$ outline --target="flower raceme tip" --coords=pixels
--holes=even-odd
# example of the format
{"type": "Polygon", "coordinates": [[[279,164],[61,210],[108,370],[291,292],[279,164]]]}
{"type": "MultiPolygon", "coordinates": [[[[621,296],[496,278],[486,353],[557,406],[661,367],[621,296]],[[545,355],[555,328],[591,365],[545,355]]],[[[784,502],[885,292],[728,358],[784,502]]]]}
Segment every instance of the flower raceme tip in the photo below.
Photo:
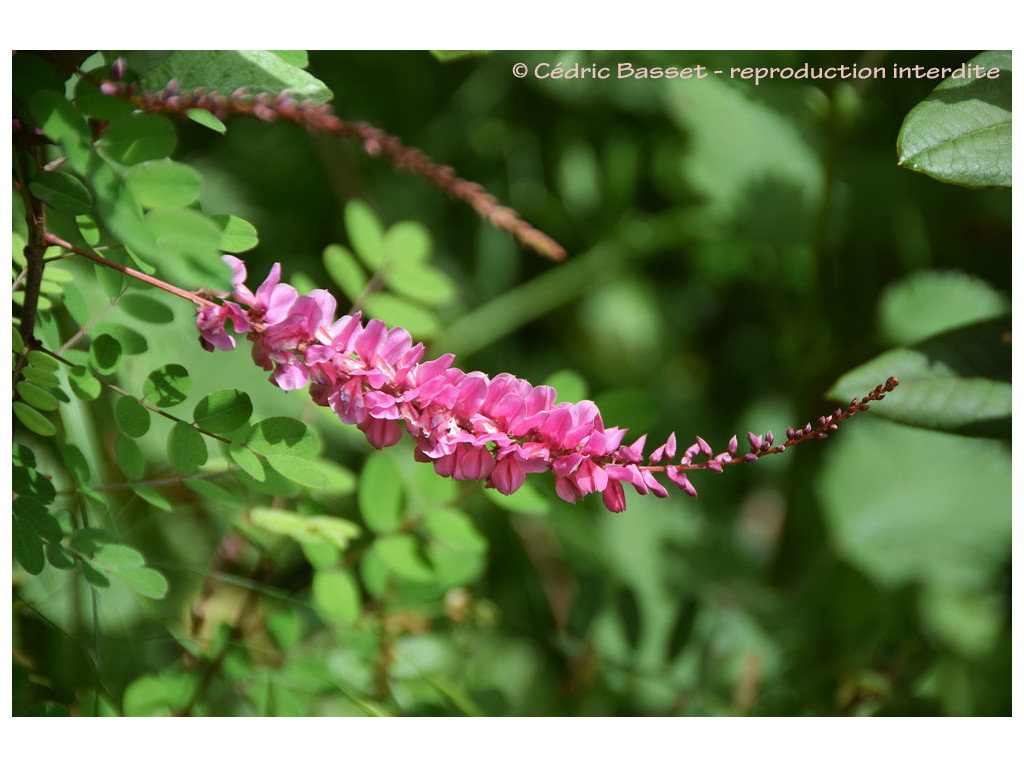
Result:
{"type": "Polygon", "coordinates": [[[629,483],[639,494],[669,495],[654,473],[663,472],[670,482],[693,497],[697,493],[684,471],[706,469],[721,472],[725,464],[751,461],[811,437],[823,436],[837,424],[896,386],[894,378],[848,408],[821,419],[815,429],[789,430],[787,442],[774,447],[772,435],[748,435],[751,451],[738,456],[738,440],[733,436],[726,451],[717,455],[701,437],[673,464],[677,449],[675,433],[644,460],[645,435],[629,445],[621,445],[627,430],[617,427],[606,428],[597,405],[588,399],[575,403],[556,403],[556,391],[503,373],[491,378],[480,372],[465,372],[453,366],[454,354],[423,361],[424,350],[402,327],[389,328],[377,318],[363,323],[360,313],[334,318],[338,303],[322,288],[301,296],[293,286],[281,282],[281,264],[275,264],[255,293],[246,286],[246,264],[233,255],[223,257],[232,269],[233,301],[224,296],[221,304],[199,308],[197,323],[204,346],[210,350],[233,350],[236,341],[226,328],[230,320],[234,334],[247,334],[255,363],[271,373],[270,381],[285,391],[309,387],[310,396],[319,405],[331,408],[343,423],[356,425],[378,450],[397,443],[405,431],[416,440],[415,459],[432,463],[438,474],[460,480],[482,481],[506,496],[519,489],[529,473],[554,472],[557,495],[571,503],[598,492],[607,508],[616,513],[626,509],[623,483],[629,483]]]}

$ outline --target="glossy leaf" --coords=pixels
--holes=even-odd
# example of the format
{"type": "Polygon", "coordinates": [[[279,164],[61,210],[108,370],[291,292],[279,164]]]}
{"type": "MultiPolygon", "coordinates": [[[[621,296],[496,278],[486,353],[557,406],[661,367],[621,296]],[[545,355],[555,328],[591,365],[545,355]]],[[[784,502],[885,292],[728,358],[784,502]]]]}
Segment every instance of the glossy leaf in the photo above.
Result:
{"type": "Polygon", "coordinates": [[[401,519],[402,487],[402,479],[394,462],[387,453],[372,453],[366,460],[361,474],[358,495],[359,508],[368,527],[378,533],[390,531],[397,527],[401,519]]]}
{"type": "Polygon", "coordinates": [[[243,426],[252,414],[252,403],[247,393],[234,389],[226,389],[216,391],[205,397],[197,404],[193,412],[193,418],[197,426],[204,430],[218,434],[229,433],[243,426]]]}
{"type": "Polygon", "coordinates": [[[971,76],[961,77],[951,76],[938,85],[930,95],[907,115],[897,141],[899,164],[943,181],[979,188],[1011,188],[1012,106],[1011,100],[1012,58],[1010,51],[988,51],[970,60],[968,66],[999,70],[997,78],[971,76]]]}

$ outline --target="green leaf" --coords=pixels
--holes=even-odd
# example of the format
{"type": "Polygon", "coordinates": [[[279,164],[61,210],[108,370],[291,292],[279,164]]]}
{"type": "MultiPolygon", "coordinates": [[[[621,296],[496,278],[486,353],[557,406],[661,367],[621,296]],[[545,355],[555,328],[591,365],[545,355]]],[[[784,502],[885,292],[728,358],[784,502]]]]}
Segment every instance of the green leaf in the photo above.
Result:
{"type": "Polygon", "coordinates": [[[95,563],[106,568],[139,567],[145,565],[145,557],[137,550],[124,544],[108,543],[101,546],[95,553],[93,559],[95,563]]]}
{"type": "Polygon", "coordinates": [[[245,424],[252,414],[252,403],[247,393],[234,389],[226,389],[216,391],[205,397],[197,404],[193,412],[193,417],[197,426],[212,433],[221,434],[232,432],[245,424]]]}
{"type": "Polygon", "coordinates": [[[251,511],[250,518],[253,524],[272,533],[289,537],[303,543],[326,543],[341,551],[347,550],[349,542],[361,533],[359,526],[349,520],[325,515],[314,515],[308,516],[274,508],[258,507],[251,511]]]}
{"type": "Polygon", "coordinates": [[[890,343],[898,345],[910,345],[943,331],[1003,315],[1010,310],[1008,301],[981,279],[963,273],[923,270],[912,274],[908,277],[887,287],[879,302],[879,328],[890,343]]]}
{"type": "Polygon", "coordinates": [[[484,489],[484,493],[494,504],[500,508],[523,514],[536,515],[545,515],[550,511],[551,502],[528,481],[513,494],[505,496],[494,489],[484,489]]]}
{"type": "Polygon", "coordinates": [[[900,379],[900,386],[881,403],[872,405],[872,412],[887,419],[916,426],[976,436],[1009,437],[1011,409],[1009,319],[999,319],[953,330],[931,338],[912,347],[891,350],[843,375],[830,390],[829,396],[843,403],[864,394],[892,375],[900,379]]]}
{"type": "Polygon", "coordinates": [[[110,575],[120,580],[139,595],[153,599],[163,599],[169,590],[169,585],[165,577],[154,569],[143,567],[136,568],[119,568],[111,570],[110,575]]]}
{"type": "Polygon", "coordinates": [[[60,387],[60,381],[56,375],[48,371],[43,371],[32,366],[25,366],[22,370],[22,376],[28,381],[43,387],[60,387]]]}
{"type": "Polygon", "coordinates": [[[148,348],[147,338],[134,329],[119,323],[107,322],[97,323],[93,328],[93,335],[105,334],[114,338],[120,345],[122,353],[130,355],[145,353],[148,348]]]}
{"type": "Polygon", "coordinates": [[[115,457],[118,465],[127,478],[131,481],[141,480],[145,472],[145,461],[140,448],[134,440],[119,434],[115,441],[115,457]]]}
{"type": "Polygon", "coordinates": [[[101,374],[109,374],[116,370],[120,362],[122,352],[120,343],[110,335],[102,334],[93,340],[89,353],[89,361],[93,370],[101,374]]]}
{"type": "Polygon", "coordinates": [[[451,302],[456,296],[455,284],[446,274],[425,263],[403,259],[390,264],[385,282],[391,290],[430,306],[442,306],[451,302]]]}
{"type": "MultiPolygon", "coordinates": [[[[79,78],[75,86],[73,103],[82,113],[98,120],[109,121],[133,111],[133,106],[128,102],[122,99],[104,94],[100,89],[99,85],[86,78],[79,78]]],[[[94,69],[91,74],[101,78],[106,78],[109,74],[109,70],[105,68],[94,69]]]]}
{"type": "Polygon", "coordinates": [[[306,529],[319,537],[324,541],[340,551],[346,551],[351,540],[356,538],[362,533],[358,525],[346,519],[324,515],[313,515],[304,518],[306,529]]]}
{"type": "Polygon", "coordinates": [[[176,78],[182,91],[190,91],[197,88],[229,94],[239,87],[247,87],[251,93],[279,93],[286,90],[298,100],[310,99],[318,103],[326,103],[333,98],[332,92],[320,81],[299,67],[293,66],[269,51],[244,50],[225,50],[221,51],[174,51],[157,66],[142,76],[141,83],[142,88],[157,91],[163,89],[169,80],[176,78]]]}
{"type": "Polygon", "coordinates": [[[899,164],[942,181],[978,188],[1012,188],[1012,105],[1011,101],[1012,61],[1011,51],[987,51],[967,62],[967,78],[956,72],[937,86],[930,96],[913,108],[904,121],[897,140],[899,164]],[[978,78],[976,67],[981,67],[986,74],[978,78]],[[985,75],[999,69],[994,79],[985,75]]]}
{"type": "Polygon", "coordinates": [[[229,448],[229,453],[231,457],[246,474],[255,480],[261,482],[266,479],[266,472],[262,461],[247,448],[233,443],[229,448]]]}
{"type": "Polygon", "coordinates": [[[68,373],[69,383],[74,394],[83,401],[91,401],[99,397],[102,387],[100,383],[85,366],[77,365],[72,367],[68,373]]]}
{"type": "Polygon", "coordinates": [[[361,597],[358,586],[351,573],[345,570],[318,570],[313,574],[312,591],[312,601],[318,615],[328,624],[351,624],[359,618],[361,606],[361,597]]]}
{"type": "Polygon", "coordinates": [[[152,296],[140,293],[128,293],[122,297],[118,304],[123,310],[133,317],[144,322],[154,324],[166,324],[174,321],[174,314],[170,307],[152,296]]]}
{"type": "Polygon", "coordinates": [[[225,214],[219,214],[211,217],[221,231],[220,250],[229,253],[236,254],[250,250],[259,244],[257,229],[249,222],[236,216],[225,214]]]}
{"type": "Polygon", "coordinates": [[[817,484],[831,536],[840,555],[880,584],[890,587],[917,582],[934,589],[961,592],[987,588],[991,579],[1008,563],[1011,549],[1011,471],[1009,451],[997,442],[941,434],[871,419],[847,425],[841,438],[831,445],[817,484]]]}
{"type": "Polygon", "coordinates": [[[432,240],[429,230],[423,225],[416,221],[402,221],[393,225],[385,232],[383,244],[386,259],[397,261],[425,262],[429,256],[432,249],[432,240]]]}
{"type": "Polygon", "coordinates": [[[39,350],[31,350],[26,357],[29,364],[42,370],[52,372],[58,370],[59,366],[58,362],[51,356],[39,350]]]}
{"type": "Polygon", "coordinates": [[[422,309],[406,300],[387,293],[374,293],[368,297],[364,303],[367,315],[381,319],[390,327],[399,326],[406,328],[414,338],[423,339],[429,339],[436,335],[440,328],[437,318],[431,311],[422,309]]]}
{"type": "Polygon", "coordinates": [[[444,544],[454,549],[475,552],[485,552],[487,548],[487,540],[479,533],[465,513],[456,509],[447,508],[428,511],[424,519],[425,527],[444,544]]]}
{"type": "Polygon", "coordinates": [[[402,479],[397,467],[387,453],[372,453],[366,460],[361,474],[358,493],[359,508],[368,527],[373,531],[379,533],[390,531],[397,527],[401,519],[402,505],[402,479]]]}
{"type": "Polygon", "coordinates": [[[361,294],[366,287],[367,279],[365,272],[351,252],[342,245],[333,244],[326,247],[323,253],[323,260],[324,266],[329,276],[344,292],[351,301],[355,301],[361,294]]]}
{"type": "Polygon", "coordinates": [[[43,171],[29,184],[29,188],[36,197],[46,202],[56,209],[74,215],[85,214],[92,210],[93,201],[91,193],[79,179],[69,174],[58,171],[43,171]]]}
{"type": "Polygon", "coordinates": [[[186,110],[186,114],[190,119],[198,124],[208,128],[223,135],[227,130],[226,125],[210,111],[198,108],[191,108],[186,110]]]}
{"type": "Polygon", "coordinates": [[[115,418],[119,427],[128,437],[137,438],[141,437],[148,432],[150,425],[150,411],[133,398],[129,397],[119,397],[114,406],[115,418]]]}
{"type": "Polygon", "coordinates": [[[193,674],[185,672],[170,672],[157,675],[149,675],[137,678],[130,683],[124,691],[123,714],[129,717],[145,717],[175,714],[183,710],[194,693],[196,682],[193,674]]]}
{"type": "Polygon", "coordinates": [[[425,583],[434,581],[434,574],[421,552],[417,541],[411,534],[390,534],[376,539],[371,547],[389,569],[401,578],[414,582],[425,583]]]}
{"type": "Polygon", "coordinates": [[[28,429],[42,436],[53,436],[56,432],[56,428],[50,420],[28,405],[23,402],[15,402],[12,407],[15,417],[28,429]]]}
{"type": "Polygon", "coordinates": [[[147,378],[143,388],[144,396],[146,400],[159,407],[170,407],[181,403],[187,398],[191,390],[192,382],[186,369],[178,364],[167,364],[152,371],[147,378]]]}
{"type": "Polygon", "coordinates": [[[562,369],[550,375],[542,384],[553,387],[557,393],[557,402],[564,402],[575,403],[588,398],[589,390],[586,379],[576,371],[571,369],[562,369]]]}
{"type": "Polygon", "coordinates": [[[106,531],[102,529],[90,527],[87,527],[74,530],[70,538],[70,545],[73,550],[84,555],[92,555],[96,552],[108,542],[109,537],[106,531]]]}
{"type": "Polygon", "coordinates": [[[238,502],[237,488],[229,488],[217,483],[198,477],[188,477],[183,479],[184,484],[196,493],[214,502],[234,507],[238,502]]]}
{"type": "Polygon", "coordinates": [[[168,440],[168,456],[176,470],[183,475],[190,475],[196,472],[209,458],[204,436],[191,426],[178,421],[172,428],[168,440]]]}
{"type": "Polygon", "coordinates": [[[251,450],[265,456],[285,454],[308,458],[316,454],[318,443],[315,432],[302,422],[288,417],[273,417],[255,424],[250,431],[246,443],[251,450]]]}
{"type": "Polygon", "coordinates": [[[145,208],[175,208],[187,206],[196,201],[200,195],[201,177],[198,171],[188,165],[166,158],[158,160],[146,161],[133,166],[123,175],[124,182],[136,201],[145,208]]]}
{"type": "Polygon", "coordinates": [[[161,256],[161,263],[171,275],[190,284],[195,283],[204,284],[206,280],[227,283],[231,271],[220,259],[221,230],[212,219],[191,208],[158,208],[148,212],[144,217],[145,227],[154,239],[161,256]]]}
{"type": "Polygon", "coordinates": [[[30,524],[22,517],[16,515],[12,521],[11,531],[12,535],[11,543],[14,557],[28,573],[36,575],[42,572],[45,566],[44,546],[39,536],[30,524]]]}
{"type": "Polygon", "coordinates": [[[81,561],[83,576],[93,589],[99,592],[103,592],[109,588],[110,582],[108,575],[102,570],[86,559],[81,561]]]}
{"type": "Polygon", "coordinates": [[[328,479],[312,462],[302,457],[286,454],[271,454],[267,456],[267,461],[273,469],[283,476],[305,487],[324,488],[329,484],[328,479]]]}
{"type": "Polygon", "coordinates": [[[108,124],[100,138],[99,146],[104,154],[113,161],[125,165],[132,165],[145,161],[167,157],[174,149],[176,141],[175,129],[169,119],[161,115],[145,112],[124,115],[113,120],[108,124]]]}
{"type": "Polygon", "coordinates": [[[92,154],[89,143],[90,139],[89,129],[84,116],[69,103],[63,94],[48,90],[42,90],[32,95],[30,102],[30,112],[37,126],[48,138],[61,144],[70,162],[75,169],[81,171],[86,167],[92,154]]]}
{"type": "Polygon", "coordinates": [[[149,504],[169,513],[173,509],[169,501],[151,487],[138,483],[133,482],[128,485],[134,493],[140,498],[149,504]]]}
{"type": "Polygon", "coordinates": [[[380,269],[383,265],[385,260],[384,245],[384,229],[379,219],[369,205],[360,200],[350,200],[344,210],[344,217],[346,228],[350,242],[355,252],[366,266],[374,272],[380,269]]]}
{"type": "Polygon", "coordinates": [[[29,381],[19,381],[16,387],[17,392],[25,403],[39,410],[56,410],[59,404],[59,402],[53,394],[45,389],[29,381]]]}

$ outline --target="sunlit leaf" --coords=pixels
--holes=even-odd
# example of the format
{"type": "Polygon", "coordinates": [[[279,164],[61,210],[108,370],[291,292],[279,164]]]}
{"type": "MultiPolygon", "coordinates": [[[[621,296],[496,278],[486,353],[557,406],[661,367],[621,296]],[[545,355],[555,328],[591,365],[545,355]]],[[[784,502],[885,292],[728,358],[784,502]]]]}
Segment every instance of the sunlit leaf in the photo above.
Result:
{"type": "Polygon", "coordinates": [[[195,169],[188,165],[166,158],[158,160],[146,161],[133,166],[124,174],[124,181],[136,201],[145,208],[174,208],[186,206],[196,201],[200,195],[201,176],[195,169]]]}
{"type": "Polygon", "coordinates": [[[182,365],[172,363],[153,370],[146,379],[143,388],[143,394],[148,401],[159,407],[168,407],[176,405],[184,401],[191,390],[192,382],[186,369],[182,365]]]}
{"type": "Polygon", "coordinates": [[[151,421],[150,416],[150,411],[133,398],[129,397],[119,397],[115,404],[114,410],[116,422],[125,435],[134,438],[142,437],[149,429],[151,421]]]}
{"type": "Polygon", "coordinates": [[[345,206],[344,217],[347,232],[354,251],[366,266],[372,271],[376,271],[382,267],[385,259],[383,240],[384,236],[384,230],[379,218],[369,205],[360,200],[352,200],[345,206]]]}
{"type": "Polygon", "coordinates": [[[161,115],[145,112],[124,115],[111,121],[103,132],[99,145],[102,151],[111,159],[123,165],[132,165],[139,162],[167,157],[174,149],[176,141],[175,129],[169,119],[161,115]]]}
{"type": "Polygon", "coordinates": [[[30,406],[23,402],[15,402],[12,407],[15,417],[28,429],[42,436],[51,436],[55,434],[56,429],[52,422],[47,418],[30,406]]]}
{"type": "Polygon", "coordinates": [[[1010,188],[1012,184],[1012,110],[1011,97],[1012,57],[1010,51],[987,51],[967,62],[970,77],[957,77],[955,73],[938,85],[929,97],[912,109],[905,119],[897,141],[899,164],[943,181],[979,188],[1010,188]],[[984,75],[977,77],[977,67],[983,67],[984,75]],[[995,69],[999,70],[995,79],[988,75],[995,69]]]}
{"type": "Polygon", "coordinates": [[[368,527],[378,533],[393,530],[401,520],[402,486],[402,479],[394,462],[387,453],[372,453],[367,459],[361,474],[358,495],[359,508],[368,527]]]}
{"type": "Polygon", "coordinates": [[[287,417],[273,417],[254,424],[245,443],[251,450],[263,455],[282,454],[304,457],[310,457],[315,454],[318,443],[315,433],[303,422],[287,417]]]}
{"type": "Polygon", "coordinates": [[[219,434],[231,432],[243,426],[252,414],[252,403],[247,393],[234,389],[226,389],[216,391],[205,397],[197,404],[193,412],[193,418],[198,427],[207,431],[219,434]]]}
{"type": "Polygon", "coordinates": [[[325,621],[331,624],[350,624],[358,619],[361,606],[361,598],[357,584],[351,574],[345,570],[318,570],[313,574],[312,591],[312,601],[318,615],[325,621]]]}
{"type": "Polygon", "coordinates": [[[239,217],[225,214],[219,214],[211,218],[221,229],[220,249],[228,253],[236,254],[250,250],[258,245],[258,236],[256,228],[250,223],[239,217]]]}

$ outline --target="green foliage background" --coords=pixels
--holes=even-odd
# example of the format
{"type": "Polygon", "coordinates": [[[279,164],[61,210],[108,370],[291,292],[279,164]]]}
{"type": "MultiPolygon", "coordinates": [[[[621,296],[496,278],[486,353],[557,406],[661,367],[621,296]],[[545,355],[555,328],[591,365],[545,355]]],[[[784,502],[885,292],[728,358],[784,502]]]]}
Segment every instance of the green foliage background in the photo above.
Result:
{"type": "MultiPolygon", "coordinates": [[[[627,511],[613,516],[594,498],[574,507],[559,500],[544,475],[510,498],[439,478],[413,460],[409,441],[380,453],[301,393],[279,392],[241,349],[211,356],[200,348],[188,303],[112,276],[77,257],[47,267],[38,338],[78,367],[68,369],[32,352],[15,431],[15,504],[14,701],[15,714],[381,715],[1008,715],[1010,708],[1009,191],[949,185],[897,166],[896,140],[909,112],[932,92],[937,80],[562,80],[512,77],[515,62],[647,66],[960,66],[978,52],[506,52],[450,57],[418,52],[239,53],[219,87],[287,85],[330,103],[343,120],[366,120],[476,181],[568,249],[564,265],[533,255],[431,186],[348,142],[258,120],[122,123],[93,145],[58,121],[76,84],[40,56],[15,57],[15,116],[43,127],[70,159],[65,174],[33,177],[31,191],[58,210],[50,221],[68,241],[130,246],[134,257],[182,288],[219,287],[218,253],[244,251],[253,287],[276,260],[299,290],[329,286],[343,306],[359,299],[372,273],[384,276],[365,310],[418,332],[431,357],[453,351],[461,368],[555,384],[564,399],[594,398],[606,418],[659,445],[672,430],[723,447],[731,435],[797,427],[896,374],[901,388],[826,441],[717,475],[692,477],[701,497],[627,497],[627,511]],[[183,420],[178,426],[139,405],[140,397],[183,420]],[[135,225],[125,195],[151,213],[135,225]],[[228,449],[193,426],[233,441],[228,449]]],[[[127,54],[129,66],[155,89],[172,77],[212,77],[224,56],[127,54]]],[[[113,126],[126,111],[83,86],[74,107],[113,126]]],[[[15,276],[28,234],[15,191],[15,276]]],[[[88,60],[107,71],[117,52],[88,60]]]]}

